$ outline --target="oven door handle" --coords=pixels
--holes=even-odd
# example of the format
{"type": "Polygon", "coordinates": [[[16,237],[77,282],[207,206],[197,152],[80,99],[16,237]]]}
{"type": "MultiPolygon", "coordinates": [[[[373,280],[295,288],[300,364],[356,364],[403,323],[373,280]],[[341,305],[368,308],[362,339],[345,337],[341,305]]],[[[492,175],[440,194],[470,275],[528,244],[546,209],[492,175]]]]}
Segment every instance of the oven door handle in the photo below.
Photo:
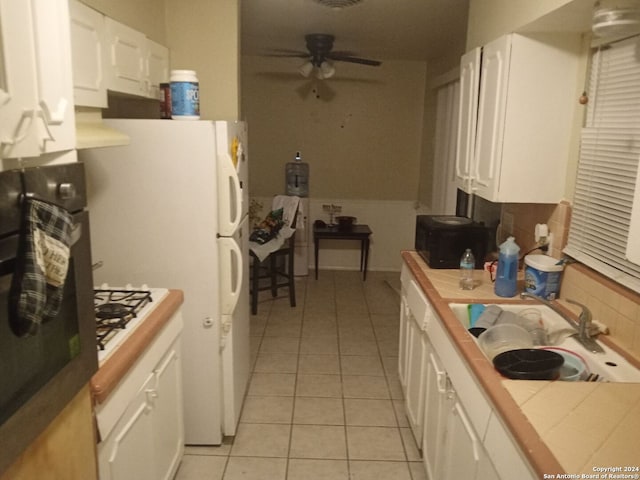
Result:
{"type": "Polygon", "coordinates": [[[71,227],[70,236],[70,240],[69,244],[70,248],[72,246],[78,242],[82,236],[82,223],[73,223],[71,227]]]}

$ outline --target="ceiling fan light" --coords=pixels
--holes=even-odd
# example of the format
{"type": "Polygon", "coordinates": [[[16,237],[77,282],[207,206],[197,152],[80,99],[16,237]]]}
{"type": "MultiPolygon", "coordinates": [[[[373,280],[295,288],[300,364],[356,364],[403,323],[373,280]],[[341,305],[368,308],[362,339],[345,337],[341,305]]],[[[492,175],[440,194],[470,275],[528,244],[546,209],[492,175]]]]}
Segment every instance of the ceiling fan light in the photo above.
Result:
{"type": "Polygon", "coordinates": [[[334,9],[339,10],[348,7],[356,5],[362,2],[364,0],[315,0],[318,4],[334,9]]]}
{"type": "Polygon", "coordinates": [[[318,68],[316,75],[320,80],[330,78],[334,75],[336,71],[334,66],[328,61],[323,61],[318,68]]]}
{"type": "Polygon", "coordinates": [[[597,0],[594,6],[592,31],[595,35],[601,37],[609,37],[631,35],[636,34],[640,32],[640,4],[635,0],[597,0]]]}
{"type": "Polygon", "coordinates": [[[310,61],[306,62],[300,66],[298,70],[301,75],[305,77],[309,77],[309,76],[313,70],[314,66],[313,65],[310,61]]]}

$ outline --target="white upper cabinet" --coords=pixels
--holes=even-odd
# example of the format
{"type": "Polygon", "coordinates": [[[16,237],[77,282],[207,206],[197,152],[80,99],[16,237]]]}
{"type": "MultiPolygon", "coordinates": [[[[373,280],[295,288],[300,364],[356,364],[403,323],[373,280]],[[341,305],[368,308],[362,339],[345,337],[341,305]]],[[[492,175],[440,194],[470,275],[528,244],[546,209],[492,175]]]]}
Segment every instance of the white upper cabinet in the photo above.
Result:
{"type": "Polygon", "coordinates": [[[462,56],[461,60],[460,81],[460,95],[457,140],[455,175],[458,187],[468,192],[470,191],[471,173],[471,168],[474,157],[475,140],[477,124],[477,118],[478,98],[480,82],[481,48],[477,48],[462,56]]]}
{"type": "Polygon", "coordinates": [[[107,90],[136,96],[159,99],[159,84],[169,80],[169,49],[148,39],[144,34],[110,18],[76,0],[70,0],[74,96],[76,106],[108,108],[107,90]]]}
{"type": "Polygon", "coordinates": [[[145,65],[146,61],[146,39],[145,35],[106,16],[105,21],[109,64],[108,71],[108,89],[119,92],[142,96],[147,96],[148,88],[145,65]]]}
{"type": "Polygon", "coordinates": [[[75,145],[75,136],[70,54],[69,19],[67,0],[36,0],[24,1],[0,0],[0,158],[35,157],[47,153],[73,149],[75,145]]]}
{"type": "Polygon", "coordinates": [[[3,74],[0,80],[0,158],[4,157],[19,156],[26,151],[26,156],[33,156],[38,155],[35,139],[35,131],[32,127],[34,122],[34,108],[37,103],[36,94],[36,80],[33,62],[34,52],[34,36],[30,14],[30,5],[26,2],[17,2],[9,0],[0,0],[0,27],[1,31],[3,74]]]}
{"type": "Polygon", "coordinates": [[[170,72],[169,71],[169,51],[167,47],[147,39],[146,66],[146,76],[148,80],[148,90],[147,97],[160,99],[160,84],[169,81],[170,72]]]}
{"type": "Polygon", "coordinates": [[[577,35],[551,34],[526,36],[517,34],[508,34],[483,47],[481,56],[476,49],[461,58],[461,94],[459,128],[456,163],[456,180],[459,188],[494,202],[557,203],[564,198],[566,171],[578,91],[576,83],[581,42],[577,35]]]}
{"type": "Polygon", "coordinates": [[[70,0],[72,51],[74,96],[75,104],[81,106],[104,108],[108,106],[105,74],[106,56],[106,36],[104,18],[102,14],[76,0],[70,0]]]}
{"type": "Polygon", "coordinates": [[[167,48],[146,38],[144,34],[105,16],[106,33],[109,64],[108,68],[107,89],[117,92],[159,99],[159,84],[169,80],[169,53],[167,48]]]}

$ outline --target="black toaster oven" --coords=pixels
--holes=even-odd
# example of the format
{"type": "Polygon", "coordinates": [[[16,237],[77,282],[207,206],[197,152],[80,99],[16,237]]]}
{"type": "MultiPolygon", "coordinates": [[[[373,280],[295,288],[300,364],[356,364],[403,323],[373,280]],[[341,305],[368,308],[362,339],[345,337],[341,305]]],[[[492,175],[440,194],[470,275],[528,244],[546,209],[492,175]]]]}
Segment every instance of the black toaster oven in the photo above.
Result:
{"type": "Polygon", "coordinates": [[[483,224],[475,222],[468,218],[464,217],[436,215],[418,215],[416,219],[415,248],[431,269],[455,269],[459,268],[461,257],[467,248],[471,249],[475,257],[477,269],[482,269],[487,253],[489,241],[489,228],[483,224]]]}

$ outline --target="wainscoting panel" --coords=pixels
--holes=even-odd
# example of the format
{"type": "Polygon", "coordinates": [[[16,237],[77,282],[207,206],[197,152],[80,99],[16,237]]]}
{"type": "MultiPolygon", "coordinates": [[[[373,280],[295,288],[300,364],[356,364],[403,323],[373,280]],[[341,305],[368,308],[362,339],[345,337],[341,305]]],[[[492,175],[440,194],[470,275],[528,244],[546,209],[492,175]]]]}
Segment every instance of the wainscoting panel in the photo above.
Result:
{"type": "MultiPolygon", "coordinates": [[[[313,222],[318,219],[328,223],[329,215],[323,211],[323,205],[335,205],[343,207],[339,215],[355,216],[359,224],[368,224],[372,231],[369,255],[369,271],[400,271],[401,263],[400,251],[414,248],[416,203],[408,201],[389,201],[341,199],[320,199],[310,198],[309,207],[309,227],[306,232],[299,230],[296,235],[308,235],[309,262],[310,274],[314,274],[314,255],[312,229],[313,222]]],[[[350,240],[336,241],[322,240],[320,245],[319,262],[319,270],[327,269],[338,270],[358,270],[360,263],[360,242],[350,240]]],[[[258,215],[263,219],[269,211],[272,199],[254,196],[254,200],[261,203],[263,207],[258,215]]]]}

